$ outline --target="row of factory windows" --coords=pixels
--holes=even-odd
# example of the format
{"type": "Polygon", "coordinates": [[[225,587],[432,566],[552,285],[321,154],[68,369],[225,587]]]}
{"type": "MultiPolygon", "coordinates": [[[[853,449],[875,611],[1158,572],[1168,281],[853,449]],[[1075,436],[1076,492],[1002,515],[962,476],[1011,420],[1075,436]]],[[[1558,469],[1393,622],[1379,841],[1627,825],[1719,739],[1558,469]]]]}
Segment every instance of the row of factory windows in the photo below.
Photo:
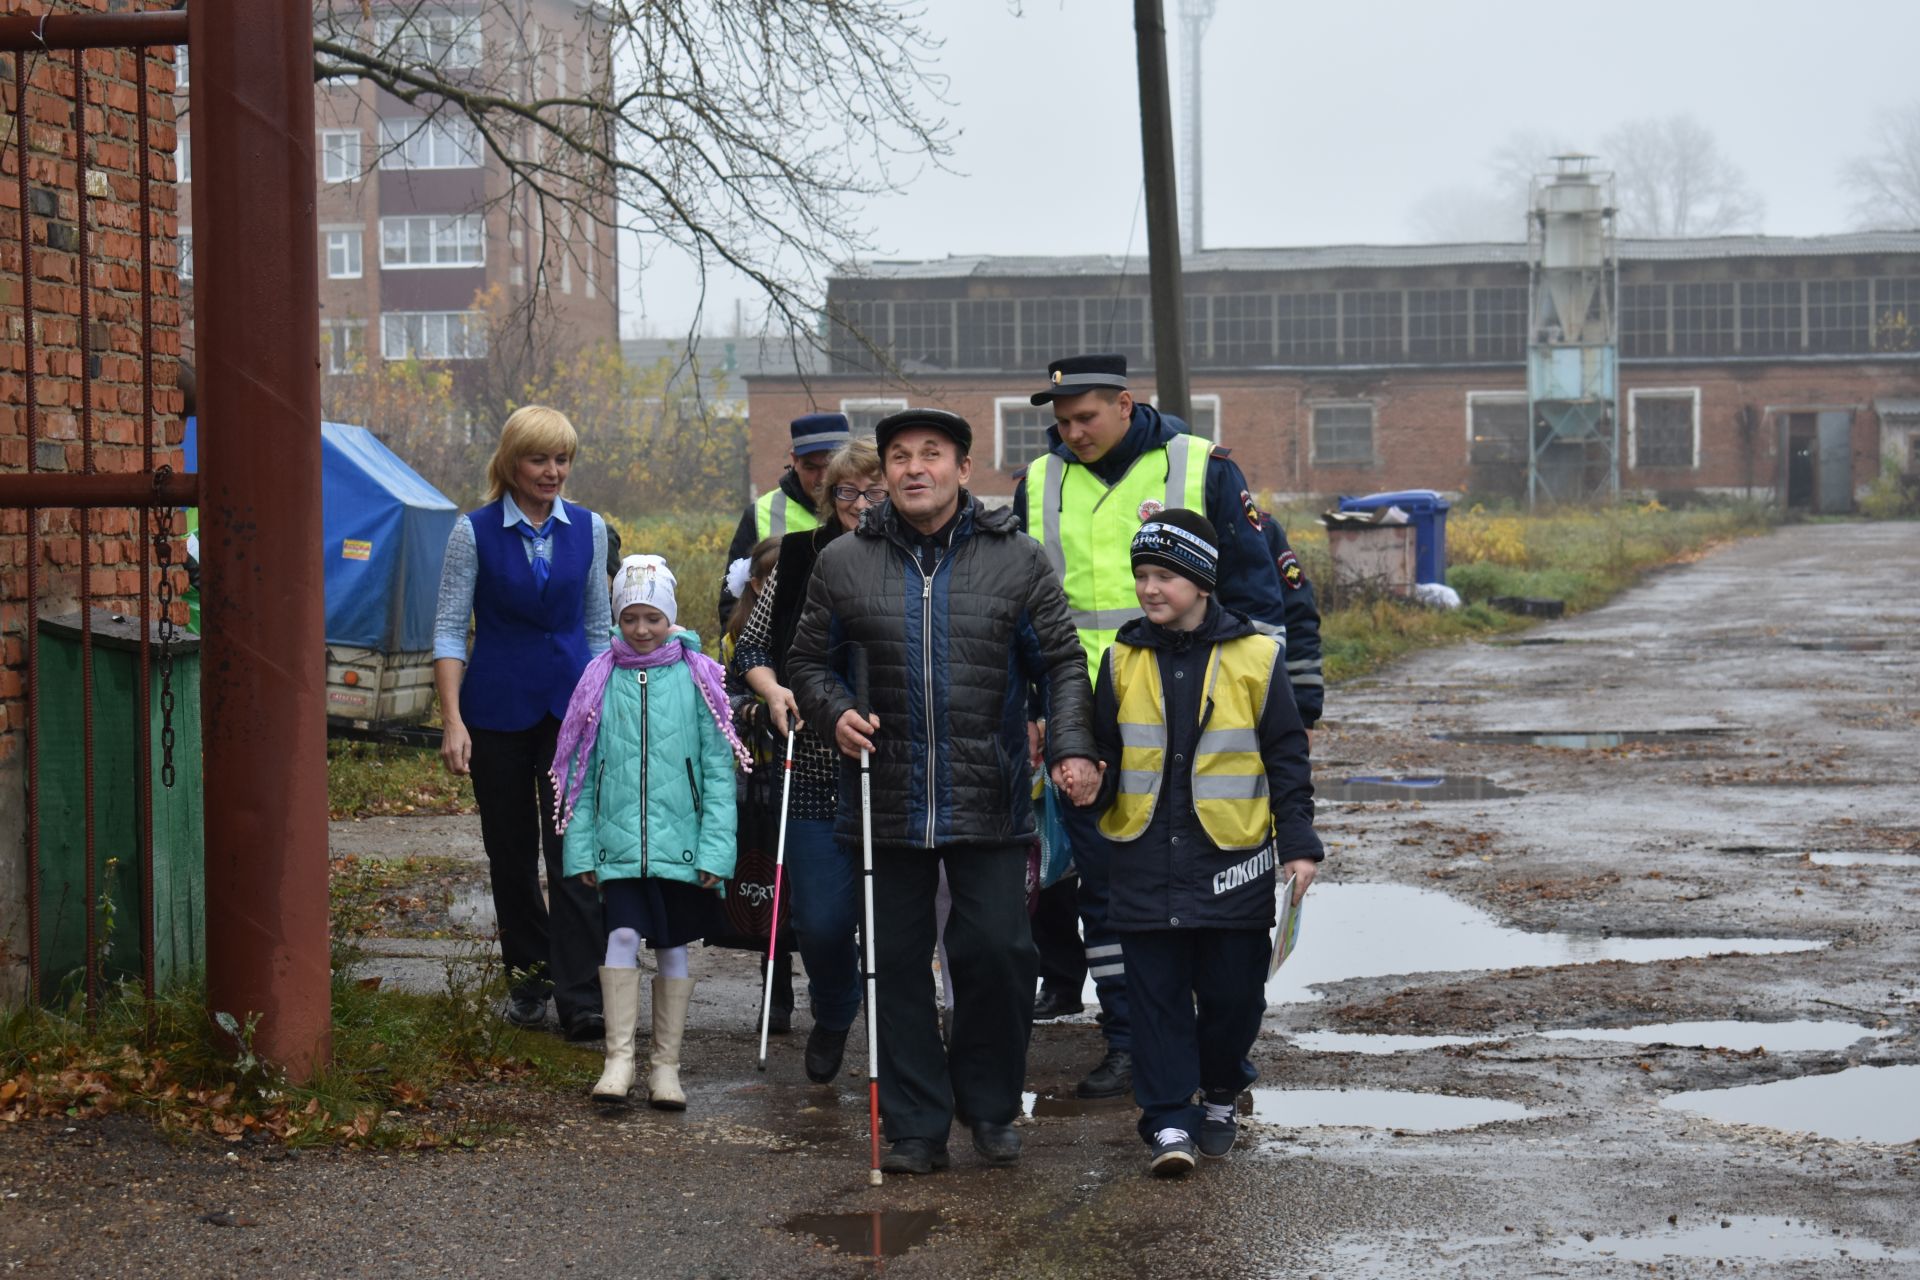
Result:
{"type": "MultiPolygon", "coordinates": [[[[1631,390],[1627,397],[1624,439],[1629,467],[1645,469],[1693,468],[1699,461],[1700,393],[1696,387],[1631,390]]],[[[1528,401],[1524,392],[1482,391],[1464,395],[1467,460],[1474,465],[1524,464],[1528,456],[1528,401]]],[[[1379,463],[1377,405],[1366,399],[1310,401],[1309,462],[1316,466],[1370,466],[1379,463]]],[[[991,461],[996,469],[1012,472],[1027,466],[1049,448],[1047,432],[1055,423],[1050,406],[1033,407],[1025,396],[995,397],[991,461]]],[[[849,398],[839,402],[857,434],[870,435],[881,417],[908,407],[905,398],[849,398]]],[[[1231,446],[1232,438],[1222,439],[1221,397],[1216,394],[1193,394],[1189,426],[1194,435],[1231,446]]]]}
{"type": "MultiPolygon", "coordinates": [[[[1528,337],[1528,290],[1522,286],[1187,295],[1184,312],[1189,360],[1198,367],[1522,361],[1528,337]]],[[[1620,291],[1620,345],[1625,357],[1770,355],[1920,351],[1920,277],[1863,277],[1849,279],[1685,282],[1624,285],[1620,291]]],[[[1120,352],[1142,367],[1153,360],[1148,300],[1138,295],[917,301],[839,300],[829,306],[829,348],[835,372],[875,371],[883,364],[876,352],[907,368],[992,369],[1040,368],[1060,355],[1093,350],[1120,352]]]]}

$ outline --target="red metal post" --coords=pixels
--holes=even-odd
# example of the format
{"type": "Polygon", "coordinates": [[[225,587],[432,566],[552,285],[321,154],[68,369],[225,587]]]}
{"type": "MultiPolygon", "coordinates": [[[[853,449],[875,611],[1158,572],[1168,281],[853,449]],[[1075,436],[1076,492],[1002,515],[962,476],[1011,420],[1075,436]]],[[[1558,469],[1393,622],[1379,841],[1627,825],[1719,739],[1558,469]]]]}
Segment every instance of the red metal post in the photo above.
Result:
{"type": "Polygon", "coordinates": [[[188,9],[194,161],[195,299],[200,427],[202,647],[208,997],[211,1010],[260,1019],[253,1046],[300,1081],[331,1052],[319,408],[316,183],[311,0],[198,0],[188,9]]]}

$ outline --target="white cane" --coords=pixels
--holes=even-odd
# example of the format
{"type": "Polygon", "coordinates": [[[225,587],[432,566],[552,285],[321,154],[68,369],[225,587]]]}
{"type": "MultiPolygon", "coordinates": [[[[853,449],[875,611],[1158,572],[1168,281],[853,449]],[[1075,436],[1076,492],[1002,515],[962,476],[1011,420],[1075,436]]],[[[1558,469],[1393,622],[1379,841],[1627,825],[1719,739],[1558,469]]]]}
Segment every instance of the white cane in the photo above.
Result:
{"type": "Polygon", "coordinates": [[[774,983],[785,847],[793,764],[794,729],[789,710],[789,727],[787,732],[781,802],[776,854],[776,866],[769,936],[769,946],[763,993],[763,1006],[757,1067],[763,1073],[766,1068],[771,1006],[774,983]]]}
{"type": "MultiPolygon", "coordinates": [[[[874,962],[874,873],[870,779],[870,752],[864,747],[860,753],[864,915],[863,942],[869,1087],[871,1167],[869,1185],[883,1185],[884,1175],[880,1167],[880,1127],[877,1072],[877,1004],[874,962]]],[[[856,708],[863,720],[872,720],[868,693],[868,662],[864,649],[854,646],[850,656],[856,708]]]]}

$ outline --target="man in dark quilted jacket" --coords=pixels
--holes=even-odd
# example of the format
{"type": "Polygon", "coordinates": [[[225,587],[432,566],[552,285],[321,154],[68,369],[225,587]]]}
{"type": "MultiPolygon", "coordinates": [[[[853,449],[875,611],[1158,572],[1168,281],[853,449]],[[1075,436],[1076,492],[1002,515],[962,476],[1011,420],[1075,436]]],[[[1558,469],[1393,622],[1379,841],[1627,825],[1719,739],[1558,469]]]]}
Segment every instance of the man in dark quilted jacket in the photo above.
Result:
{"type": "Polygon", "coordinates": [[[881,1168],[892,1173],[929,1173],[948,1164],[948,1134],[956,1114],[971,1128],[973,1147],[989,1165],[1014,1163],[1037,961],[1025,912],[1026,856],[1035,834],[1028,756],[1029,701],[1037,697],[1048,715],[1047,758],[1056,784],[1077,803],[1089,803],[1098,791],[1086,664],[1061,588],[1038,543],[1022,535],[1009,510],[987,510],[969,494],[971,430],[965,419],[943,411],[909,408],[875,427],[889,498],[819,555],[788,662],[802,717],[833,735],[844,757],[837,833],[854,848],[862,836],[857,761],[863,749],[871,755],[876,991],[881,1112],[890,1148],[881,1168]],[[944,868],[953,904],[944,937],[955,990],[950,1033],[943,1047],[930,965],[935,943],[935,897],[944,868]],[[845,675],[853,645],[866,652],[870,675],[870,706],[863,715],[845,675]]]}

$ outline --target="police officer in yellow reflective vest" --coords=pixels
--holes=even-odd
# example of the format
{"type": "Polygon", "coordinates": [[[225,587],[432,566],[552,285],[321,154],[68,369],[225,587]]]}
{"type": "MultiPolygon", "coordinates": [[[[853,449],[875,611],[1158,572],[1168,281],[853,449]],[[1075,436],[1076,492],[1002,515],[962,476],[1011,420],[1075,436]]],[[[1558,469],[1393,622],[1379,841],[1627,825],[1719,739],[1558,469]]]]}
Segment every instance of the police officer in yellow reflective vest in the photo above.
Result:
{"type": "Polygon", "coordinates": [[[1235,1144],[1235,1100],[1259,1075],[1248,1059],[1265,1007],[1269,932],[1275,921],[1277,863],[1303,893],[1324,853],[1313,828],[1306,731],[1287,689],[1283,645],[1213,599],[1217,569],[1214,527],[1196,512],[1170,508],[1143,523],[1130,541],[1130,558],[1143,617],[1125,624],[1099,667],[1093,725],[1103,776],[1094,811],[1110,874],[1107,924],[1122,941],[1132,1018],[1133,1088],[1153,1174],[1175,1177],[1194,1167],[1196,1155],[1223,1158],[1235,1144]]]}
{"type": "MultiPolygon", "coordinates": [[[[750,503],[741,516],[727,554],[728,567],[750,556],[754,546],[762,540],[818,528],[824,477],[831,452],[852,439],[848,417],[837,412],[802,415],[790,422],[789,466],[776,486],[750,503]]],[[[737,600],[737,593],[729,589],[724,575],[719,598],[719,622],[723,630],[737,600]]]]}
{"type": "MultiPolygon", "coordinates": [[[[1261,514],[1238,467],[1223,450],[1189,433],[1185,423],[1133,398],[1122,354],[1089,354],[1058,359],[1049,365],[1047,387],[1030,397],[1034,405],[1052,404],[1057,425],[1049,432],[1050,450],[1029,467],[1014,497],[1015,514],[1028,534],[1041,542],[1064,587],[1092,675],[1121,625],[1140,616],[1129,559],[1130,540],[1143,521],[1164,509],[1183,508],[1204,513],[1218,532],[1220,603],[1249,619],[1255,629],[1285,641],[1285,606],[1278,566],[1266,546],[1261,514]]],[[[1107,878],[1094,835],[1092,811],[1060,807],[1079,877],[1078,900],[1088,966],[1100,1001],[1106,1055],[1076,1089],[1081,1097],[1122,1096],[1131,1085],[1131,1045],[1124,962],[1119,941],[1106,926],[1107,878]]]]}

